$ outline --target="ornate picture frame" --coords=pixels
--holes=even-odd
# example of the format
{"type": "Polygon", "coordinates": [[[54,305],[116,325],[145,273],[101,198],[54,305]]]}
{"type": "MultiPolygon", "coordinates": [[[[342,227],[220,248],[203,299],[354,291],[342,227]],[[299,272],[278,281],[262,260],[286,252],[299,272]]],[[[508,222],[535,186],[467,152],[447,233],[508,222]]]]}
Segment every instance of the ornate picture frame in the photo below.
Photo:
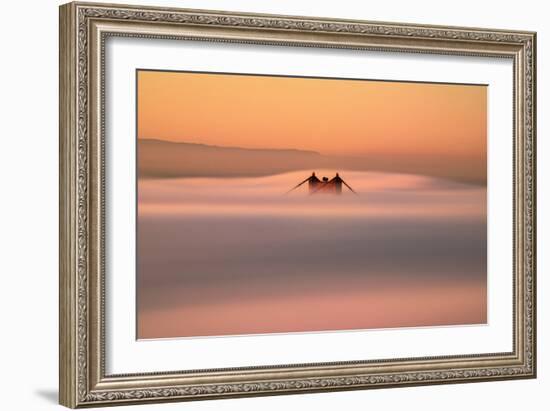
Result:
{"type": "Polygon", "coordinates": [[[536,375],[536,34],[532,32],[326,19],[300,17],[83,3],[76,2],[60,6],[60,403],[70,408],[152,402],[176,401],[373,388],[531,378],[536,375]],[[344,361],[338,362],[279,365],[253,366],[128,374],[106,374],[106,355],[105,274],[105,155],[105,42],[112,37],[164,39],[279,46],[385,51],[441,55],[507,58],[513,62],[513,177],[513,215],[514,239],[513,320],[512,351],[482,354],[344,361]]]}

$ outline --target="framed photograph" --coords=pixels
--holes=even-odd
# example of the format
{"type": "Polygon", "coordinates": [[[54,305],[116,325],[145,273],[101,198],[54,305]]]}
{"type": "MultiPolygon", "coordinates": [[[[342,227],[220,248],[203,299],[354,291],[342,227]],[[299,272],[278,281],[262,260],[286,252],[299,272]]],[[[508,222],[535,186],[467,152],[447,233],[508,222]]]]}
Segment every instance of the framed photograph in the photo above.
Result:
{"type": "Polygon", "coordinates": [[[60,404],[70,407],[94,406],[526,378],[536,376],[535,100],[536,35],[526,32],[100,4],[72,3],[60,7],[60,404]]]}

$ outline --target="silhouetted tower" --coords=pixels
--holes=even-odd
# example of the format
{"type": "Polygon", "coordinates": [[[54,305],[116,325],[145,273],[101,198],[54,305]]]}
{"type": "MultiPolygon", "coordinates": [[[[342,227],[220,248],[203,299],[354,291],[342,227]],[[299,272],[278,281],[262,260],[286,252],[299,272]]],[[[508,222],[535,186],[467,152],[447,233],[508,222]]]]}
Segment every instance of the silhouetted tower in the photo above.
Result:
{"type": "Polygon", "coordinates": [[[288,193],[299,187],[305,183],[308,182],[308,188],[310,193],[312,193],[316,191],[321,183],[319,179],[315,174],[315,172],[312,172],[312,175],[303,181],[287,192],[288,193]]]}
{"type": "Polygon", "coordinates": [[[342,192],[342,185],[344,181],[340,178],[338,173],[336,173],[336,175],[332,180],[336,194],[341,194],[342,192]]]}
{"type": "Polygon", "coordinates": [[[311,176],[287,192],[288,193],[294,190],[299,187],[306,182],[308,182],[309,189],[309,193],[312,194],[322,193],[331,194],[342,195],[342,186],[344,185],[352,192],[357,195],[357,194],[336,172],[336,176],[329,180],[329,177],[323,177],[322,181],[317,178],[314,171],[311,176]]]}
{"type": "Polygon", "coordinates": [[[318,187],[320,183],[320,182],[319,178],[315,175],[315,172],[312,172],[312,175],[307,179],[308,183],[308,188],[310,193],[316,190],[318,187]]]}

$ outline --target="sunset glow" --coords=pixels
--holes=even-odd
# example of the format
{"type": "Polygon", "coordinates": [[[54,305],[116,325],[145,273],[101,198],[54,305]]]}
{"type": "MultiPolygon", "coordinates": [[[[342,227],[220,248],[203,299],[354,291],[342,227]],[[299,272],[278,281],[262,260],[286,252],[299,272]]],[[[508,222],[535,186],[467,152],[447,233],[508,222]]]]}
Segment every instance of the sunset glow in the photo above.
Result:
{"type": "Polygon", "coordinates": [[[367,154],[397,154],[448,155],[480,158],[486,156],[487,100],[487,86],[457,85],[307,78],[149,71],[138,71],[138,138],[144,138],[249,148],[294,148],[317,151],[326,154],[362,155],[367,154]]]}

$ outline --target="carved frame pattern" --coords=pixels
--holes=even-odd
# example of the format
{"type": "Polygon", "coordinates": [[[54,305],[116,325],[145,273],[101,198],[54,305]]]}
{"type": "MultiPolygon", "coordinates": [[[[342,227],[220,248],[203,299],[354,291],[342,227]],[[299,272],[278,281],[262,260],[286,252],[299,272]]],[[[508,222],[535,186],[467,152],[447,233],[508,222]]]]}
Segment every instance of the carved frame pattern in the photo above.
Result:
{"type": "MultiPolygon", "coordinates": [[[[536,78],[535,33],[319,19],[300,17],[235,14],[221,12],[120,6],[85,3],[72,3],[61,6],[60,103],[60,231],[61,235],[60,254],[60,403],[70,407],[160,401],[349,389],[517,378],[532,378],[536,375],[535,218],[535,94],[536,78]],[[110,35],[141,37],[190,38],[212,41],[231,41],[261,44],[370,49],[463,55],[499,56],[514,59],[516,75],[516,165],[517,191],[515,208],[519,235],[516,242],[519,277],[515,304],[519,306],[518,331],[514,340],[515,352],[463,357],[464,366],[451,361],[454,357],[417,359],[425,365],[413,370],[358,369],[353,373],[353,366],[369,366],[370,362],[340,363],[347,373],[333,375],[324,373],[322,367],[316,376],[294,377],[296,369],[306,371],[331,364],[294,365],[288,374],[276,367],[278,373],[269,374],[273,367],[255,368],[266,372],[262,380],[251,377],[246,381],[184,383],[179,378],[184,372],[169,375],[105,376],[104,363],[102,279],[93,277],[90,267],[95,263],[102,270],[102,261],[92,261],[90,251],[103,242],[104,229],[101,217],[92,217],[92,196],[100,213],[104,206],[102,194],[91,190],[91,184],[100,184],[91,173],[96,154],[102,158],[101,150],[93,153],[90,147],[93,126],[102,135],[102,125],[89,124],[99,118],[92,115],[91,98],[96,78],[90,78],[94,62],[102,68],[104,41],[110,35]],[[189,27],[200,33],[206,26],[222,30],[217,34],[186,36],[171,34],[153,34],[127,29],[133,24],[160,27],[172,26],[189,27]],[[95,46],[99,62],[93,59],[94,23],[105,22],[111,27],[120,26],[120,30],[103,30],[95,46]],[[299,40],[298,34],[320,33],[319,40],[299,40]],[[226,36],[233,30],[238,30],[239,38],[226,36]],[[444,368],[445,361],[450,361],[451,368],[444,368]]],[[[378,361],[397,367],[411,359],[378,361]]],[[[96,93],[102,115],[103,84],[96,93]]],[[[229,370],[234,375],[245,368],[229,370]]],[[[93,257],[102,256],[101,249],[93,257]]],[[[224,370],[213,370],[217,375],[224,370]]]]}

